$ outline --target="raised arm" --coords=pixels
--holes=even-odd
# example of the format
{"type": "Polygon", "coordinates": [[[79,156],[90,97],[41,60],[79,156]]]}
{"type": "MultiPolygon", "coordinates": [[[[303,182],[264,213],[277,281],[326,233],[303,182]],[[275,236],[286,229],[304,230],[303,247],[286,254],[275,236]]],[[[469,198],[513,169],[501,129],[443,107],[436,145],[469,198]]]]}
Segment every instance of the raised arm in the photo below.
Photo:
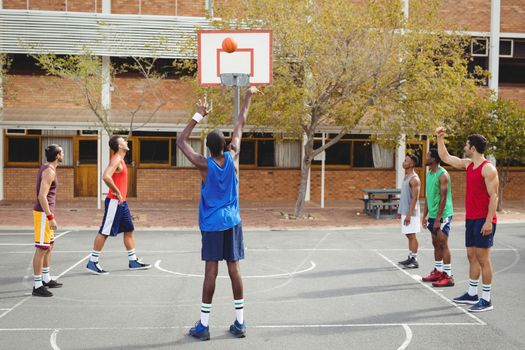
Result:
{"type": "Polygon", "coordinates": [[[115,155],[111,160],[109,164],[106,168],[103,174],[102,178],[105,183],[113,192],[117,197],[119,201],[119,204],[121,204],[123,199],[119,189],[114,182],[112,177],[114,173],[118,170],[119,166],[121,165],[122,159],[119,155],[115,155]]]}
{"type": "Polygon", "coordinates": [[[232,136],[231,142],[229,148],[231,152],[234,159],[237,159],[240,152],[240,146],[243,130],[247,119],[249,107],[250,107],[252,95],[260,91],[255,87],[250,87],[246,92],[244,102],[238,117],[232,136]]]}
{"type": "Polygon", "coordinates": [[[57,230],[57,224],[53,214],[50,209],[49,204],[47,199],[47,195],[49,192],[52,183],[55,179],[56,173],[52,169],[48,168],[43,172],[41,179],[40,188],[38,195],[38,200],[41,206],[44,211],[46,216],[53,215],[53,219],[49,221],[49,225],[52,230],[57,230]]]}
{"type": "Polygon", "coordinates": [[[449,154],[445,144],[445,136],[446,132],[444,127],[438,127],[436,130],[437,141],[439,157],[440,157],[442,161],[456,168],[462,169],[466,169],[470,165],[471,161],[470,159],[461,159],[455,156],[452,156],[449,154]]]}
{"type": "Polygon", "coordinates": [[[201,172],[207,168],[207,161],[205,157],[194,150],[189,142],[189,138],[193,130],[197,124],[199,122],[210,112],[206,98],[205,97],[204,102],[200,100],[197,104],[197,112],[189,122],[181,134],[177,138],[176,142],[178,147],[193,165],[195,165],[201,172]]]}
{"type": "Polygon", "coordinates": [[[482,175],[484,178],[485,183],[490,199],[487,217],[481,231],[482,235],[490,235],[492,231],[492,220],[495,214],[497,207],[498,202],[498,198],[499,180],[497,170],[492,164],[486,164],[482,170],[482,175]]]}

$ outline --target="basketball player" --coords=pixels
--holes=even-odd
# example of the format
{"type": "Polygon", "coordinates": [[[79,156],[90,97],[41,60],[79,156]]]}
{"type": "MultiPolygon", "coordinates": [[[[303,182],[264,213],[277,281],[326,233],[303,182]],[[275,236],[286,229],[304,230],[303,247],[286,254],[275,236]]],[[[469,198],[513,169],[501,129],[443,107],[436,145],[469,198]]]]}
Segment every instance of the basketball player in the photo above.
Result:
{"type": "Polygon", "coordinates": [[[102,249],[108,236],[116,236],[123,232],[123,239],[128,255],[128,266],[130,270],[140,270],[149,269],[151,265],[143,263],[137,258],[135,251],[135,243],[133,235],[134,227],[131,214],[126,201],[128,177],[127,168],[125,161],[125,156],[129,149],[126,141],[122,136],[114,135],[109,139],[109,147],[114,153],[107,168],[104,170],[103,179],[109,188],[109,192],[105,201],[105,211],[102,224],[94,241],[92,254],[86,267],[89,272],[99,275],[108,274],[99,264],[99,257],[102,249]]]}
{"type": "Polygon", "coordinates": [[[491,249],[493,245],[497,222],[496,211],[498,200],[498,194],[499,180],[497,170],[484,156],[488,142],[484,136],[477,134],[469,135],[464,148],[465,160],[449,154],[444,142],[446,130],[440,126],[436,131],[439,152],[441,159],[455,168],[466,170],[466,199],[465,203],[466,215],[466,224],[465,241],[469,263],[469,287],[467,292],[453,300],[457,303],[474,305],[468,311],[479,312],[493,310],[493,304],[491,298],[491,290],[493,271],[490,256],[491,249]],[[478,298],[478,287],[480,274],[482,278],[482,297],[478,298]]]}
{"type": "Polygon", "coordinates": [[[210,340],[209,319],[215,287],[219,261],[226,260],[229,274],[231,280],[236,314],[236,319],[230,327],[230,333],[239,338],[246,336],[246,328],[243,311],[244,304],[243,293],[243,284],[238,261],[244,258],[244,250],[242,226],[239,208],[238,177],[238,164],[243,128],[246,122],[252,95],[259,91],[253,86],[246,93],[244,103],[235,126],[229,148],[226,150],[226,141],[222,132],[215,130],[207,135],[206,144],[211,155],[206,158],[192,149],[188,140],[194,127],[209,113],[207,101],[198,103],[198,110],[177,140],[177,145],[189,160],[199,169],[201,177],[201,196],[199,210],[199,224],[201,232],[202,242],[201,258],[205,263],[205,274],[202,294],[201,317],[194,327],[190,329],[189,334],[201,340],[210,340]]]}
{"type": "Polygon", "coordinates": [[[401,188],[400,203],[398,209],[398,218],[401,219],[401,231],[405,234],[408,239],[409,252],[406,260],[398,262],[406,268],[418,268],[419,266],[417,259],[418,245],[416,234],[420,232],[420,225],[421,223],[419,202],[420,180],[414,168],[419,164],[419,158],[415,155],[407,154],[402,165],[405,170],[405,176],[401,188]]]}
{"type": "Polygon", "coordinates": [[[447,171],[440,165],[441,161],[437,149],[433,148],[427,153],[426,165],[430,168],[427,174],[426,181],[426,203],[423,216],[423,227],[427,227],[431,234],[434,248],[435,266],[433,271],[427,276],[421,279],[425,282],[432,282],[433,287],[449,287],[454,286],[451,265],[451,254],[448,245],[448,239],[450,231],[450,226],[453,216],[453,205],[452,201],[450,177],[447,171]]]}
{"type": "Polygon", "coordinates": [[[56,172],[57,166],[62,162],[64,154],[62,149],[59,145],[51,144],[45,150],[45,155],[47,162],[41,166],[38,172],[36,184],[36,190],[37,198],[33,208],[35,248],[36,248],[33,260],[34,280],[34,284],[32,295],[42,297],[50,297],[54,295],[46,288],[62,288],[62,284],[50,278],[50,270],[51,254],[54,244],[54,232],[57,228],[57,224],[54,213],[56,198],[56,189],[58,185],[58,180],[56,172]]]}

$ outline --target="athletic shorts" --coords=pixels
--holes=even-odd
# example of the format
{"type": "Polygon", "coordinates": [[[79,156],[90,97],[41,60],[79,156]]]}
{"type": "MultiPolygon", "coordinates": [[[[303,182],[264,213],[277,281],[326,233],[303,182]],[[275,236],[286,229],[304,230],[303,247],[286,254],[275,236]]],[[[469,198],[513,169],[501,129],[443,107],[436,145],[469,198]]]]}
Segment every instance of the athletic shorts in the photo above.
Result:
{"type": "Polygon", "coordinates": [[[421,230],[421,226],[420,222],[421,218],[418,216],[411,216],[410,223],[409,225],[404,225],[404,221],[406,217],[407,216],[403,215],[401,217],[401,230],[403,234],[408,234],[419,233],[421,230]]]}
{"type": "Polygon", "coordinates": [[[496,224],[492,222],[492,234],[484,236],[481,233],[482,226],[484,225],[486,219],[466,219],[465,228],[466,228],[465,235],[465,243],[466,247],[489,248],[493,246],[495,231],[496,233],[496,224]]]}
{"type": "Polygon", "coordinates": [[[46,212],[33,211],[34,223],[34,233],[35,247],[43,249],[49,248],[54,242],[54,231],[50,229],[49,222],[45,213],[46,212]]]}
{"type": "MultiPolygon", "coordinates": [[[[450,225],[453,217],[452,216],[445,218],[441,218],[440,223],[440,227],[443,233],[448,237],[449,235],[450,229],[450,225]]],[[[438,235],[437,234],[433,229],[433,225],[435,221],[435,219],[429,218],[428,221],[427,227],[430,232],[434,235],[438,235]]]]}
{"type": "Polygon", "coordinates": [[[204,261],[219,261],[223,260],[230,261],[236,261],[244,259],[244,249],[242,224],[238,224],[232,228],[224,231],[201,231],[202,240],[201,259],[204,261]]]}
{"type": "Polygon", "coordinates": [[[100,228],[99,233],[108,236],[116,236],[123,232],[130,232],[134,231],[134,226],[132,220],[132,218],[127,202],[123,202],[119,205],[117,199],[105,198],[105,211],[101,227],[100,228]]]}

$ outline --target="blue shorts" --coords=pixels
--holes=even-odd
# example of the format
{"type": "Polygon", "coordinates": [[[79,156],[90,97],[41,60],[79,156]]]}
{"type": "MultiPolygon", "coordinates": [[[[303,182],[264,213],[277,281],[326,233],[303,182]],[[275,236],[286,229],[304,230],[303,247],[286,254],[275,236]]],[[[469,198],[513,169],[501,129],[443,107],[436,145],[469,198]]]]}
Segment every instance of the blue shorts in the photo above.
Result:
{"type": "Polygon", "coordinates": [[[132,218],[127,202],[123,202],[119,205],[117,199],[105,198],[105,211],[101,227],[100,228],[99,233],[108,236],[116,236],[120,233],[125,232],[129,232],[134,231],[134,226],[132,220],[132,218]]]}
{"type": "Polygon", "coordinates": [[[465,237],[465,243],[466,247],[489,248],[493,246],[494,237],[496,230],[496,224],[492,222],[492,234],[484,236],[481,233],[482,226],[484,225],[486,219],[466,219],[465,228],[466,228],[465,237]]]}
{"type": "Polygon", "coordinates": [[[238,224],[232,228],[224,231],[201,231],[202,239],[201,257],[203,261],[219,261],[223,260],[230,261],[236,261],[244,259],[244,249],[242,224],[238,224]]]}
{"type": "MultiPolygon", "coordinates": [[[[450,229],[450,225],[453,217],[451,216],[446,218],[441,218],[440,222],[441,224],[440,226],[443,233],[448,237],[449,235],[450,229]]],[[[429,218],[428,221],[427,227],[430,232],[434,235],[438,235],[437,234],[433,229],[433,227],[435,220],[436,219],[429,218]]]]}

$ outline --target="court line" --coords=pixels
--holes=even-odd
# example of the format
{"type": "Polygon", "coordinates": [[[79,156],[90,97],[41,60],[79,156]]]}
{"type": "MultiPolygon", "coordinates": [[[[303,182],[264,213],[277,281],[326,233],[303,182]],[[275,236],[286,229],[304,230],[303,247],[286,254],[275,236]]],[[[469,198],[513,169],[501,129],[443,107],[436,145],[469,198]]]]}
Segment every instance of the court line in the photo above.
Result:
{"type": "MultiPolygon", "coordinates": [[[[441,326],[445,327],[468,326],[483,326],[478,323],[470,322],[455,322],[451,323],[382,323],[360,324],[354,324],[350,323],[346,324],[290,324],[264,325],[251,325],[250,328],[269,329],[289,328],[298,329],[327,328],[363,328],[386,327],[401,327],[405,326],[410,327],[432,327],[441,326]]],[[[166,326],[120,327],[83,327],[43,328],[30,327],[26,328],[0,328],[0,332],[16,331],[53,331],[57,330],[62,331],[87,331],[92,330],[97,331],[101,330],[114,331],[126,331],[155,330],[184,329],[189,329],[195,325],[188,325],[186,326],[166,326]]],[[[209,326],[213,329],[221,329],[226,328],[230,325],[222,325],[209,326]]]]}
{"type": "MultiPolygon", "coordinates": [[[[511,248],[505,250],[514,252],[515,258],[514,256],[514,261],[509,265],[499,270],[493,272],[493,275],[495,275],[513,268],[513,267],[517,265],[521,258],[519,251],[515,248],[508,244],[504,243],[503,244],[511,248]]],[[[458,281],[455,283],[464,283],[469,281],[469,279],[466,279],[458,281]]],[[[489,250],[494,251],[499,251],[497,250],[492,248],[489,250]]],[[[504,249],[499,249],[500,251],[504,249]]]]}
{"type": "Polygon", "coordinates": [[[57,342],[57,337],[59,330],[60,329],[54,329],[50,337],[50,344],[53,350],[62,350],[58,347],[57,342]]]}
{"type": "Polygon", "coordinates": [[[433,293],[438,296],[449,304],[453,306],[457,309],[471,318],[475,320],[481,325],[486,325],[486,323],[465,309],[459,306],[430,286],[424,283],[420,280],[415,279],[412,275],[405,270],[400,267],[392,261],[387,257],[378,251],[375,252],[380,256],[386,261],[404,274],[408,276],[415,281],[433,293]]]}
{"type": "Polygon", "coordinates": [[[403,324],[402,326],[405,332],[406,337],[404,342],[402,344],[398,349],[399,350],[405,350],[411,342],[412,340],[413,334],[410,328],[407,324],[403,324]]]}
{"type": "MultiPolygon", "coordinates": [[[[34,243],[0,243],[0,246],[34,246],[34,243]]],[[[72,232],[74,230],[69,230],[57,235],[54,239],[56,240],[68,233],[72,232]]]]}
{"type": "MultiPolygon", "coordinates": [[[[26,297],[13,306],[12,308],[0,315],[0,319],[1,319],[15,309],[24,303],[31,298],[32,298],[32,295],[26,297]]],[[[72,269],[85,260],[91,256],[91,254],[88,254],[87,256],[83,258],[79,261],[69,268],[67,269],[59,275],[58,274],[57,279],[63,276],[72,269]]]]}
{"type": "MultiPolygon", "coordinates": [[[[310,261],[310,267],[299,271],[294,270],[293,272],[288,272],[279,274],[267,275],[256,275],[242,276],[243,279],[267,278],[290,277],[298,274],[307,272],[313,270],[316,266],[315,262],[310,261]]],[[[194,277],[203,278],[204,275],[182,273],[165,269],[160,266],[161,260],[157,260],[154,265],[158,270],[171,274],[183,277],[194,277]]],[[[229,278],[229,276],[220,275],[216,278],[229,278]]]]}

